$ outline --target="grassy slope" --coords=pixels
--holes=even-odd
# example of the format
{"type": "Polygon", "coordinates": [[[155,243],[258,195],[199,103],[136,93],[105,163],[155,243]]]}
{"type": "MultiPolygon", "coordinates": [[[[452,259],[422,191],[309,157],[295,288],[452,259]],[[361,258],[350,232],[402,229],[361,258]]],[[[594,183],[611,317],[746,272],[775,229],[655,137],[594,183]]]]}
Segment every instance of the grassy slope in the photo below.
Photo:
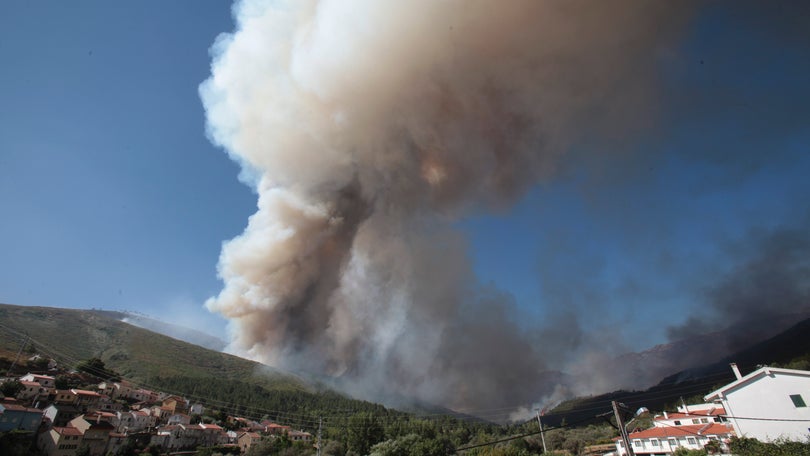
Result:
{"type": "Polygon", "coordinates": [[[0,304],[0,356],[13,358],[21,345],[23,334],[28,334],[38,353],[50,356],[65,365],[74,365],[78,362],[93,357],[99,357],[110,367],[128,379],[141,383],[146,383],[158,376],[213,377],[246,381],[274,390],[291,390],[308,391],[312,388],[299,378],[238,357],[213,351],[130,325],[119,320],[123,315],[116,312],[19,306],[0,304]]]}

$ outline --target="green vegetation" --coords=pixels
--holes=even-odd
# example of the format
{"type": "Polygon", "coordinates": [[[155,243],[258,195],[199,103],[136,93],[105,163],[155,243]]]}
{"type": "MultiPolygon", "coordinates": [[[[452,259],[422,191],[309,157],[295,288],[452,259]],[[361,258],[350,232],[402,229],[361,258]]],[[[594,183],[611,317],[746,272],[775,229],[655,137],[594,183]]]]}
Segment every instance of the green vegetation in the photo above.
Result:
{"type": "Polygon", "coordinates": [[[793,442],[785,440],[779,440],[769,443],[765,443],[753,438],[741,438],[733,437],[729,445],[732,453],[738,456],[810,456],[810,442],[793,442]]]}
{"type": "Polygon", "coordinates": [[[703,449],[699,450],[695,449],[688,449],[680,447],[673,452],[673,456],[707,456],[708,452],[703,449]]]}
{"type": "MultiPolygon", "coordinates": [[[[24,374],[32,366],[26,363],[34,355],[40,355],[39,359],[55,359],[62,369],[77,369],[78,374],[55,373],[58,387],[85,387],[98,378],[107,379],[120,377],[146,388],[181,395],[206,406],[204,416],[196,416],[194,421],[215,422],[231,430],[238,425],[228,422],[229,416],[239,416],[258,421],[269,419],[316,435],[321,421],[322,453],[326,456],[351,456],[373,454],[380,456],[443,455],[453,453],[456,449],[479,444],[483,445],[466,451],[467,455],[533,455],[542,453],[542,444],[538,435],[513,439],[495,444],[491,442],[538,431],[535,419],[522,424],[502,426],[477,420],[435,415],[425,418],[387,408],[379,404],[349,398],[324,387],[238,357],[212,351],[148,331],[119,321],[124,316],[114,312],[43,308],[0,305],[0,351],[10,366],[21,348],[26,355],[16,363],[15,373],[24,374]]],[[[607,442],[616,432],[607,425],[549,430],[546,435],[548,450],[577,452],[589,444],[607,442]]],[[[249,455],[313,455],[314,451],[311,444],[268,438],[251,447],[249,455]]],[[[226,449],[213,447],[197,449],[200,456],[224,454],[226,449]]],[[[143,448],[145,455],[155,449],[132,443],[127,449],[143,448]]]]}
{"type": "Polygon", "coordinates": [[[77,364],[76,369],[80,372],[89,374],[103,381],[120,381],[120,376],[114,371],[109,369],[108,370],[103,360],[94,357],[77,364]]]}
{"type": "Polygon", "coordinates": [[[17,395],[20,391],[24,389],[24,385],[17,380],[9,380],[0,384],[0,391],[4,396],[9,397],[13,397],[17,395]]]}
{"type": "MultiPolygon", "coordinates": [[[[159,376],[184,376],[204,378],[238,379],[276,390],[309,391],[316,388],[300,378],[239,357],[209,350],[121,322],[125,315],[117,312],[18,306],[0,304],[0,352],[7,360],[14,359],[21,347],[25,346],[28,353],[36,353],[57,361],[62,368],[78,368],[82,361],[96,358],[104,363],[105,367],[125,378],[148,387],[151,380],[159,376]]],[[[24,358],[17,365],[14,373],[23,374],[32,368],[24,358]]]]}
{"type": "Polygon", "coordinates": [[[7,456],[28,456],[38,454],[35,449],[34,440],[32,434],[28,432],[16,431],[10,431],[8,432],[0,433],[0,454],[7,456]]]}

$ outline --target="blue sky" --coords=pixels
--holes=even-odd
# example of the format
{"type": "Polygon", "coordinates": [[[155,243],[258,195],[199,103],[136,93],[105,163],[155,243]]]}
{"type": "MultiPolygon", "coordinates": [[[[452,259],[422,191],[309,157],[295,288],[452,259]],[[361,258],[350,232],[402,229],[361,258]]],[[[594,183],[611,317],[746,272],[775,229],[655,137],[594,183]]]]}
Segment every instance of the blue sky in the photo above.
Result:
{"type": "MultiPolygon", "coordinates": [[[[224,320],[207,312],[201,305],[222,288],[215,270],[222,242],[241,233],[255,208],[256,195],[237,179],[239,167],[208,141],[198,87],[210,74],[209,48],[218,34],[234,29],[229,4],[222,1],[172,2],[13,2],[0,5],[0,272],[0,302],[25,305],[136,310],[224,336],[224,320]]],[[[657,119],[630,141],[593,145],[585,138],[573,147],[593,158],[592,148],[625,148],[597,163],[569,160],[558,175],[534,187],[518,204],[494,214],[475,214],[457,223],[467,236],[479,280],[512,294],[519,312],[539,317],[588,309],[596,300],[613,321],[580,319],[585,328],[598,328],[610,322],[660,330],[639,331],[638,348],[665,340],[664,325],[680,323],[706,305],[704,291],[740,260],[728,250],[753,232],[791,227],[806,231],[810,196],[810,107],[808,36],[791,12],[741,7],[733,11],[717,4],[699,9],[673,52],[659,57],[657,119]]]]}

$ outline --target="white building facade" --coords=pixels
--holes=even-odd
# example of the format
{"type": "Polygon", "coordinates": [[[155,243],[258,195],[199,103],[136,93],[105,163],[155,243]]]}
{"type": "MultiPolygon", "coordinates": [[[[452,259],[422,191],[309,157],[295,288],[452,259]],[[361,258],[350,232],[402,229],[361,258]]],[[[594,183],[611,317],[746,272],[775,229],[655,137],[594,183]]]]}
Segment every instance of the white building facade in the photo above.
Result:
{"type": "MultiPolygon", "coordinates": [[[[728,453],[728,441],[734,434],[733,430],[723,417],[725,411],[716,404],[698,404],[679,407],[678,411],[673,413],[666,412],[655,417],[652,428],[628,434],[631,444],[636,455],[671,455],[679,448],[684,448],[688,450],[702,450],[710,441],[716,441],[723,455],[728,453]]],[[[627,455],[622,441],[620,437],[616,441],[616,455],[627,455]]]]}
{"type": "Polygon", "coordinates": [[[781,438],[797,441],[805,441],[810,438],[810,375],[810,371],[763,367],[745,376],[741,376],[735,365],[731,365],[737,380],[705,396],[705,400],[721,404],[737,435],[741,437],[752,437],[762,441],[771,441],[781,438]]]}

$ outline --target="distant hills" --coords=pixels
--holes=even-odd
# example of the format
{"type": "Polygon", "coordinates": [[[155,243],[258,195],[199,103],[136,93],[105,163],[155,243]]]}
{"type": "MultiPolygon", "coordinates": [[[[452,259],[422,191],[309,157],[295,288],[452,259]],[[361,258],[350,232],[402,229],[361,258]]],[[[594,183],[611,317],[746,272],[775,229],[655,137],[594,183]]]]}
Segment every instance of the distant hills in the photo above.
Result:
{"type": "MultiPolygon", "coordinates": [[[[590,418],[597,414],[610,412],[612,401],[624,402],[632,411],[642,406],[654,411],[674,408],[682,398],[700,401],[703,396],[725,384],[732,382],[735,378],[729,366],[731,362],[736,363],[744,375],[756,369],[758,365],[785,365],[798,360],[810,365],[810,318],[805,318],[776,335],[708,363],[688,368],[666,376],[657,384],[645,390],[639,391],[620,391],[566,401],[551,411],[543,421],[551,425],[558,424],[564,420],[571,423],[590,418]]],[[[713,339],[709,336],[697,339],[703,344],[711,344],[713,339]]],[[[708,348],[693,341],[688,342],[697,350],[708,348]]],[[[626,368],[621,363],[617,362],[616,369],[626,368]]]]}
{"type": "MultiPolygon", "coordinates": [[[[220,348],[222,341],[192,329],[181,328],[139,315],[112,311],[67,309],[0,304],[0,357],[5,358],[6,367],[20,354],[23,361],[35,354],[54,359],[63,366],[72,366],[96,356],[125,378],[147,388],[164,390],[189,396],[194,394],[245,412],[259,404],[280,413],[293,413],[304,410],[311,415],[319,410],[340,409],[389,413],[383,406],[349,398],[332,390],[327,379],[313,380],[184,341],[180,338],[220,348]],[[173,334],[176,338],[160,334],[155,331],[173,334]]],[[[543,419],[546,424],[574,423],[610,410],[610,400],[624,401],[631,408],[646,407],[654,411],[673,407],[680,398],[697,398],[734,379],[727,363],[735,361],[745,374],[760,364],[785,364],[798,359],[810,360],[810,319],[803,319],[783,332],[729,355],[718,355],[713,361],[691,366],[665,376],[654,386],[642,391],[620,391],[563,402],[543,419]]],[[[631,374],[647,365],[665,369],[658,364],[674,353],[704,350],[702,357],[717,354],[705,348],[721,335],[713,334],[669,346],[659,346],[642,353],[626,355],[616,360],[616,369],[630,369],[631,374]]],[[[418,413],[439,413],[470,419],[446,409],[414,401],[410,407],[408,398],[401,398],[402,409],[418,413]]]]}
{"type": "Polygon", "coordinates": [[[315,387],[295,375],[277,370],[239,357],[211,350],[126,323],[121,320],[129,314],[100,310],[86,310],[20,306],[0,304],[0,354],[7,357],[16,353],[27,336],[26,352],[35,352],[51,357],[61,364],[72,365],[92,357],[98,357],[123,376],[136,382],[148,383],[158,377],[184,376],[193,377],[213,377],[253,382],[274,389],[312,391],[315,387]]]}

